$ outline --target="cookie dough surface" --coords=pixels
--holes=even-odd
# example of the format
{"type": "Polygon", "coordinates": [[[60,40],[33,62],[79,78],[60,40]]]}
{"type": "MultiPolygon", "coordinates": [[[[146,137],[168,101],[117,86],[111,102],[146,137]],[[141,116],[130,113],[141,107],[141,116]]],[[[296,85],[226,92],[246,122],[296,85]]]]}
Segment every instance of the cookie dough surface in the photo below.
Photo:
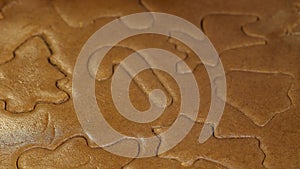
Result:
{"type": "Polygon", "coordinates": [[[65,0],[0,0],[0,169],[71,168],[117,168],[134,169],[145,168],[230,169],[266,168],[271,169],[295,169],[300,168],[300,55],[300,0],[229,0],[225,1],[213,0],[140,0],[82,1],[78,0],[70,2],[65,0]],[[209,109],[211,90],[207,73],[203,64],[189,47],[177,40],[169,37],[150,34],[135,36],[121,41],[108,53],[98,69],[95,83],[96,87],[96,98],[105,118],[114,129],[126,135],[137,137],[147,137],[154,136],[166,130],[175,120],[180,108],[180,92],[175,80],[170,75],[158,70],[146,70],[138,74],[132,81],[129,94],[133,105],[139,110],[145,110],[149,108],[148,94],[154,89],[160,89],[167,95],[167,108],[161,117],[150,123],[142,124],[129,121],[119,114],[112,101],[110,89],[112,77],[117,66],[127,56],[138,50],[148,48],[159,48],[167,50],[177,55],[191,68],[198,84],[201,98],[199,115],[192,129],[182,142],[172,149],[155,157],[138,159],[125,158],[107,152],[92,142],[82,129],[77,119],[72,100],[72,79],[75,62],[83,45],[94,32],[111,21],[125,15],[148,11],[169,13],[183,18],[194,24],[206,34],[218,52],[226,73],[227,87],[227,99],[224,113],[218,127],[214,131],[214,135],[202,145],[197,141],[209,109]]]}

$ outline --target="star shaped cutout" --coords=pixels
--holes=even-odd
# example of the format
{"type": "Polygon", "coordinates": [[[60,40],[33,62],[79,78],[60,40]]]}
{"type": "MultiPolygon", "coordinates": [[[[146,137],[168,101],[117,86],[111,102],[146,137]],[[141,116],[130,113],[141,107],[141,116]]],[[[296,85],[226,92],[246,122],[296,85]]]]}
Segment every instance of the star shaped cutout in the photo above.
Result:
{"type": "Polygon", "coordinates": [[[6,110],[16,113],[32,111],[38,102],[54,103],[58,104],[63,102],[68,99],[68,95],[63,91],[59,90],[56,86],[56,81],[63,78],[65,76],[49,63],[48,59],[51,55],[51,52],[47,46],[47,45],[41,36],[35,36],[28,39],[19,46],[14,52],[14,58],[8,62],[0,66],[0,100],[6,101],[6,110]]]}

